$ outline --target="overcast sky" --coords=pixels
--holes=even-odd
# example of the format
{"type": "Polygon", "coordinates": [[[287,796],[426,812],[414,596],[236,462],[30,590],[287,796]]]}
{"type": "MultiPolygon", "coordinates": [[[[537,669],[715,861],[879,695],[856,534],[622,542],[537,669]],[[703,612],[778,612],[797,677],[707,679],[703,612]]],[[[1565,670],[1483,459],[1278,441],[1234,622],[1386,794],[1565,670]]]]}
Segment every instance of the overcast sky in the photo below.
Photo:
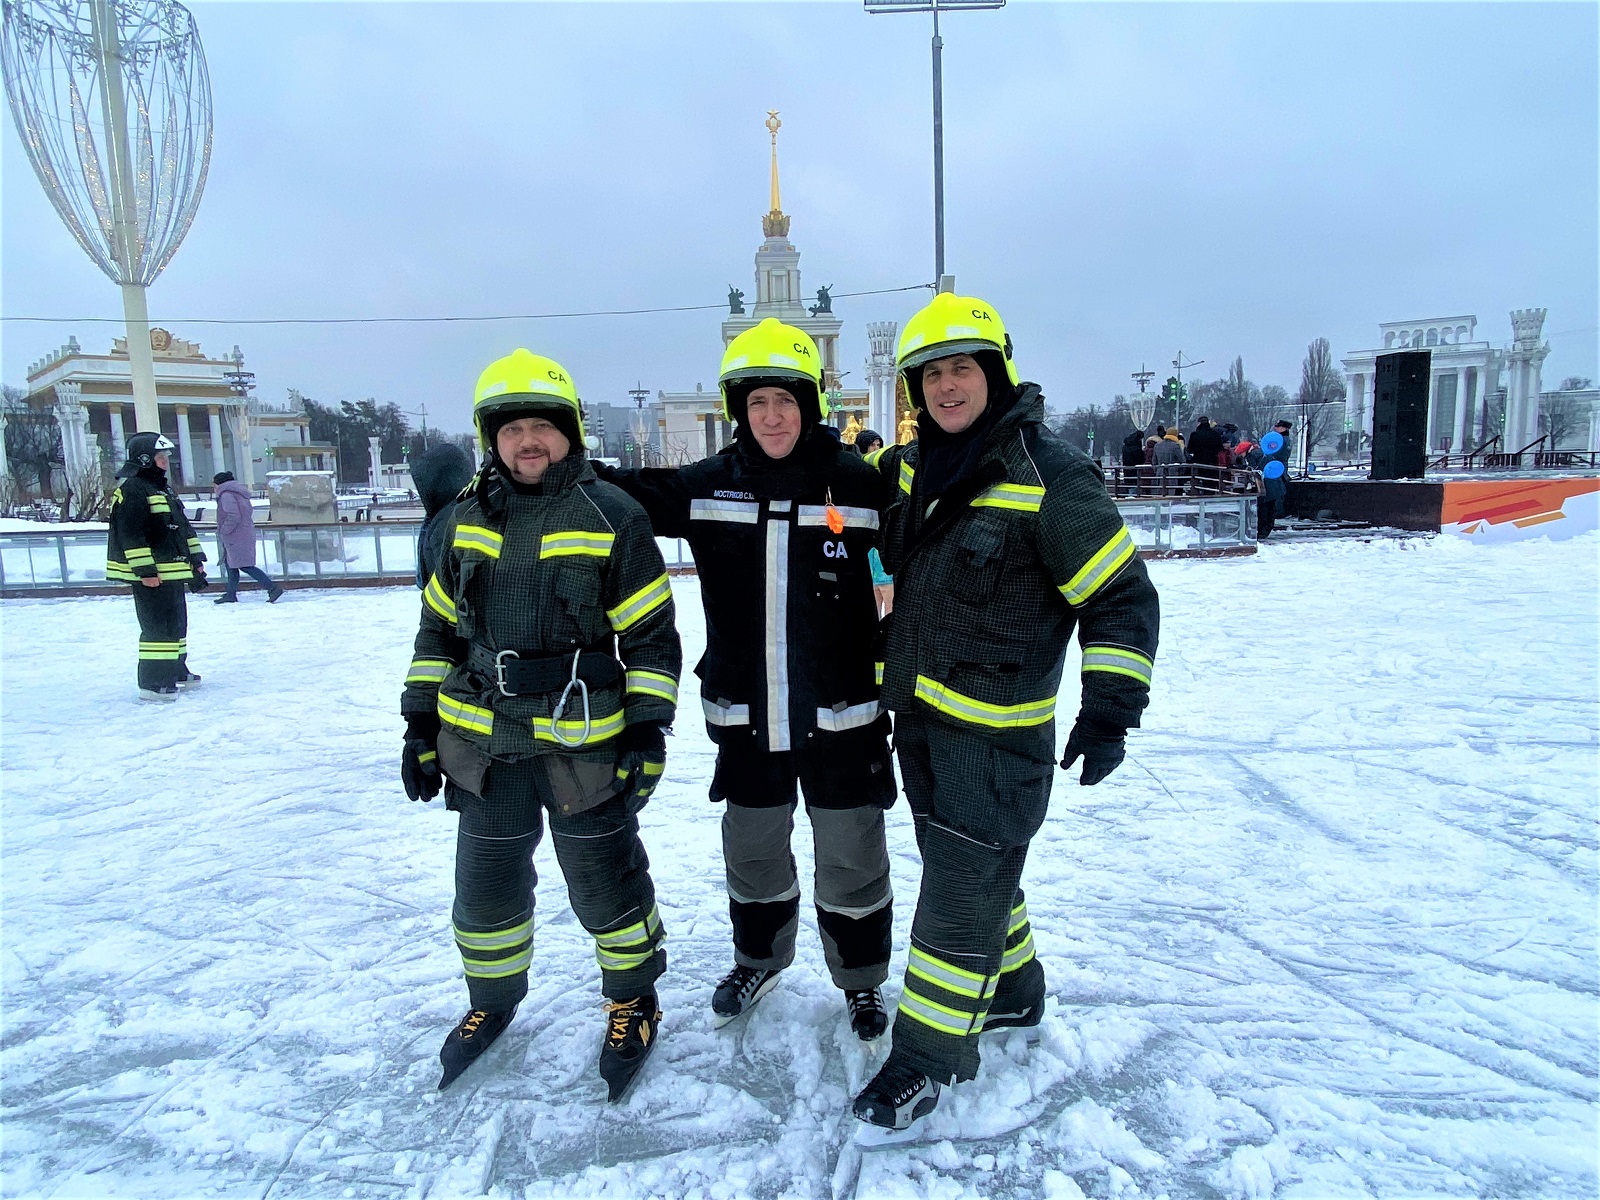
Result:
{"type": "MultiPolygon", "coordinates": [[[[291,386],[325,403],[374,396],[463,431],[480,368],[519,344],[564,362],[587,400],[627,403],[626,389],[714,388],[727,287],[754,295],[753,260],[768,199],[766,109],[781,109],[782,194],[808,293],[827,283],[836,295],[924,283],[933,277],[929,17],[866,15],[857,3],[437,4],[194,3],[215,94],[215,144],[206,192],[188,239],[149,294],[152,320],[220,355],[240,344],[264,399],[280,403],[291,386]],[[667,315],[419,325],[204,326],[186,318],[480,316],[699,304],[719,309],[667,315]]],[[[1511,308],[1547,307],[1545,385],[1597,370],[1598,6],[1587,4],[1013,4],[943,19],[948,263],[960,290],[989,298],[1012,328],[1020,368],[1058,408],[1111,400],[1142,363],[1165,374],[1179,349],[1214,379],[1240,354],[1253,381],[1295,388],[1307,342],[1326,335],[1338,354],[1375,345],[1380,321],[1476,314],[1480,339],[1509,343],[1511,308]]],[[[0,277],[4,316],[120,317],[120,299],[50,209],[8,117],[4,131],[0,277]]],[[[3,322],[0,379],[20,386],[34,360],[75,334],[88,350],[108,349],[115,326],[3,322]]],[[[907,319],[925,292],[837,299],[847,386],[863,386],[867,321],[907,319]]]]}

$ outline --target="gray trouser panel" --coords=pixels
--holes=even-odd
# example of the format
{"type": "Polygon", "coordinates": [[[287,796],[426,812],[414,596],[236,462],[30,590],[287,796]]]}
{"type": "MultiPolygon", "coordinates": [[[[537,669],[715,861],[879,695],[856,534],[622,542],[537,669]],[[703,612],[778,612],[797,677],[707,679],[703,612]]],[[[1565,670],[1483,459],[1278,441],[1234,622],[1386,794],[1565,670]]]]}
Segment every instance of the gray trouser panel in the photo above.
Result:
{"type": "MultiPolygon", "coordinates": [[[[482,798],[451,787],[449,799],[461,812],[456,859],[456,893],[452,919],[473,1008],[504,1012],[527,993],[527,974],[532,955],[535,872],[532,856],[541,838],[549,792],[541,759],[493,763],[487,774],[482,798]]],[[[638,823],[621,800],[614,800],[572,817],[548,812],[556,857],[566,881],[573,912],[594,941],[606,997],[628,999],[649,990],[665,969],[664,934],[656,907],[648,860],[638,833],[638,823]]]]}
{"type": "MultiPolygon", "coordinates": [[[[815,896],[825,956],[834,984],[843,989],[858,990],[882,984],[887,975],[892,919],[892,899],[882,808],[876,807],[834,810],[810,809],[816,856],[815,896]]],[[[795,805],[755,808],[728,803],[722,820],[724,855],[737,963],[756,969],[784,969],[794,960],[800,889],[791,843],[795,805]]]]}

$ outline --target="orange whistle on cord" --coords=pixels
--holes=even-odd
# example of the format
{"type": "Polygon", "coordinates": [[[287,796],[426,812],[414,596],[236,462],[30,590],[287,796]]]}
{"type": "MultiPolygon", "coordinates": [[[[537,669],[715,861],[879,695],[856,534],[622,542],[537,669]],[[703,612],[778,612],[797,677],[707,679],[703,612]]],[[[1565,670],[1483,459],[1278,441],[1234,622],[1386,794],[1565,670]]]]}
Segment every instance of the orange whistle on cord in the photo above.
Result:
{"type": "Polygon", "coordinates": [[[826,510],[826,518],[828,527],[832,533],[836,535],[841,534],[846,525],[843,516],[831,503],[826,510]]]}

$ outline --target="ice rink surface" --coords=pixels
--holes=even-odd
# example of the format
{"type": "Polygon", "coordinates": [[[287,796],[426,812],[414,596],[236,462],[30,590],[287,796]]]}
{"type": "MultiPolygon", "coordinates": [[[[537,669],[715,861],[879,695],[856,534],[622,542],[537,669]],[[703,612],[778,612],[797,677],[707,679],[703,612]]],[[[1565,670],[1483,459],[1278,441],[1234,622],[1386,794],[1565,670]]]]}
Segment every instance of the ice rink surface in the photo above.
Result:
{"type": "MultiPolygon", "coordinates": [[[[593,1065],[601,1034],[597,966],[544,845],[532,991],[507,1035],[448,1094],[436,1092],[438,1045],[466,1005],[448,925],[455,818],[440,804],[408,804],[398,784],[398,697],[420,604],[415,590],[295,591],[271,608],[253,591],[236,607],[191,597],[191,662],[206,684],[169,707],[134,702],[135,619],[127,597],[6,602],[2,609],[3,877],[0,1193],[7,1197],[914,1197],[1595,1197],[1600,999],[1597,971],[1597,650],[1600,536],[1486,547],[1446,538],[1269,545],[1251,560],[1152,563],[1164,610],[1153,704],[1121,770],[1092,790],[1061,776],[1023,881],[1053,1004],[1037,1043],[1015,1033],[986,1039],[981,1077],[951,1093],[922,1146],[863,1155],[849,1145],[848,1100],[878,1061],[851,1037],[805,906],[799,960],[751,1017],[714,1031],[709,994],[731,960],[717,811],[705,798],[713,759],[689,674],[665,783],[642,817],[669,938],[662,1043],[625,1107],[608,1107],[593,1065]]],[[[903,799],[889,815],[897,907],[889,1002],[896,1001],[920,867],[903,799]]],[[[687,664],[704,643],[696,580],[675,583],[687,664]]],[[[1075,710],[1075,650],[1060,711],[1063,737],[1075,710]]],[[[809,830],[802,817],[795,846],[809,890],[809,830]]]]}

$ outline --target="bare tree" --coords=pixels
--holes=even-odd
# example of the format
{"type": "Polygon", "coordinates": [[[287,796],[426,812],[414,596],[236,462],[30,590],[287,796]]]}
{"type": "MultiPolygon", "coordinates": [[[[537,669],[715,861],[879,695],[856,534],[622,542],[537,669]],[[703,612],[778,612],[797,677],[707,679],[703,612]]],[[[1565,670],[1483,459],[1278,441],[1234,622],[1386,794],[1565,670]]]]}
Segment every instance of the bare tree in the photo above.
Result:
{"type": "Polygon", "coordinates": [[[34,409],[22,402],[20,389],[7,386],[4,391],[7,420],[5,432],[5,445],[7,458],[19,489],[26,489],[26,474],[33,475],[40,496],[53,499],[53,474],[63,461],[63,453],[61,433],[54,414],[48,410],[34,409]]]}
{"type": "Polygon", "coordinates": [[[1328,339],[1319,337],[1310,344],[1302,368],[1302,379],[1296,400],[1306,432],[1305,447],[1309,455],[1336,430],[1342,427],[1342,404],[1347,394],[1342,374],[1333,360],[1328,339]]]}
{"type": "Polygon", "coordinates": [[[109,514],[112,489],[104,472],[98,463],[83,466],[68,482],[69,490],[62,511],[62,520],[94,521],[105,520],[109,514]]]}
{"type": "Polygon", "coordinates": [[[1559,391],[1576,391],[1587,390],[1593,386],[1592,381],[1585,377],[1572,376],[1565,379],[1560,383],[1559,391]]]}
{"type": "Polygon", "coordinates": [[[1557,450],[1569,434],[1579,427],[1580,420],[1587,415],[1576,392],[1583,389],[1568,389],[1564,386],[1560,391],[1545,395],[1538,416],[1538,431],[1548,436],[1544,450],[1557,450]]]}

